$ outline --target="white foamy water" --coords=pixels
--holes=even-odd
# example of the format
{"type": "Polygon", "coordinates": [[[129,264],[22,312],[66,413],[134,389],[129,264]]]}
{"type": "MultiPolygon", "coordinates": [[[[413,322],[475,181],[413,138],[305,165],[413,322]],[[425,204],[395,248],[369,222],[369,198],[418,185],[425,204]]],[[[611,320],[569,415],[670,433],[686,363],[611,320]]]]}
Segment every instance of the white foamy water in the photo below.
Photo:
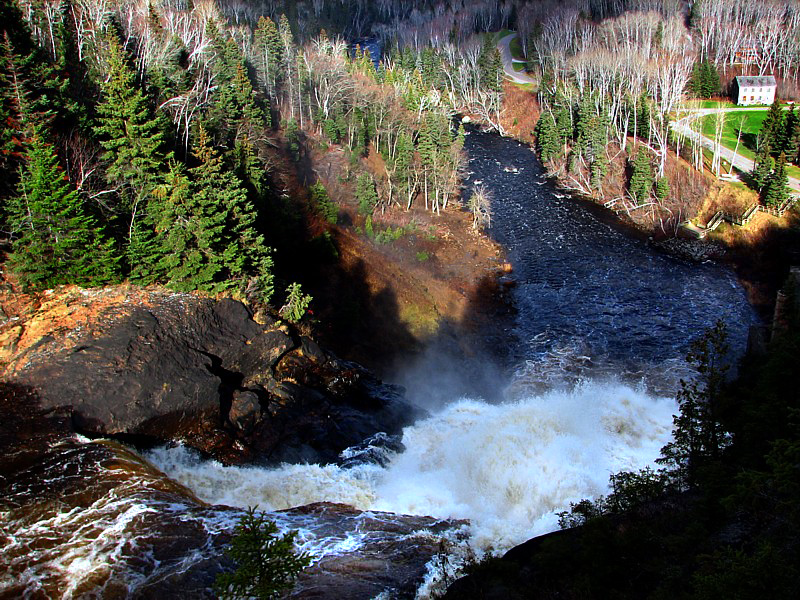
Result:
{"type": "Polygon", "coordinates": [[[465,398],[404,430],[405,452],[394,456],[386,468],[366,464],[345,470],[336,466],[288,465],[279,468],[225,467],[213,461],[201,461],[185,448],[157,449],[147,457],[168,475],[187,486],[206,502],[242,507],[258,505],[262,510],[277,510],[319,501],[342,502],[366,510],[469,519],[472,525],[472,544],[478,550],[502,550],[557,528],[556,512],[568,508],[570,502],[607,493],[610,473],[650,466],[671,434],[671,416],[677,409],[674,399],[651,397],[642,391],[621,384],[585,382],[568,391],[552,391],[497,405],[465,398]]]}

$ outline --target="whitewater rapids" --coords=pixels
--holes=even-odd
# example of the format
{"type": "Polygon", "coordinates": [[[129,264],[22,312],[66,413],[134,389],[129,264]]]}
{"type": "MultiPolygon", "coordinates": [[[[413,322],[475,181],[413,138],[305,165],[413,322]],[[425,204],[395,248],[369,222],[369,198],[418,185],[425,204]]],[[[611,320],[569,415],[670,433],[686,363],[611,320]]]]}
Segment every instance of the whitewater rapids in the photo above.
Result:
{"type": "Polygon", "coordinates": [[[273,511],[320,501],[346,503],[360,509],[471,520],[471,544],[477,551],[503,551],[532,537],[557,529],[557,512],[568,509],[570,502],[607,493],[610,473],[650,466],[670,437],[673,413],[678,411],[674,399],[654,397],[639,389],[616,383],[585,382],[568,391],[551,391],[498,404],[463,398],[403,431],[404,452],[392,455],[386,467],[365,463],[346,469],[333,465],[285,465],[279,468],[227,467],[212,461],[204,461],[183,447],[151,450],[147,457],[170,477],[189,487],[203,501],[237,507],[257,506],[263,510],[273,511]]]}

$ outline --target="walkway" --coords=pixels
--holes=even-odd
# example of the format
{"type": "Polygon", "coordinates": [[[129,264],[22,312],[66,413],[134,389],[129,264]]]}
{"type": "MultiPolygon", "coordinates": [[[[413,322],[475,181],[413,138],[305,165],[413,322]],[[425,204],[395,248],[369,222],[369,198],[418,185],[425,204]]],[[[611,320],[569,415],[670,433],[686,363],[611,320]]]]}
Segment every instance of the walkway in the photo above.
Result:
{"type": "MultiPolygon", "coordinates": [[[[689,125],[692,120],[723,112],[730,113],[763,110],[763,108],[721,108],[717,109],[693,109],[690,114],[670,124],[674,131],[693,141],[700,139],[703,147],[713,151],[715,143],[712,139],[692,130],[689,125]]],[[[720,153],[723,159],[730,163],[741,172],[751,172],[754,167],[754,161],[741,155],[726,147],[722,146],[720,153]]],[[[793,190],[800,191],[800,179],[789,177],[788,185],[793,190]]]]}
{"type": "Polygon", "coordinates": [[[536,84],[539,82],[528,75],[524,71],[520,72],[515,71],[513,67],[513,62],[523,62],[513,58],[510,48],[510,43],[517,37],[517,33],[512,33],[499,40],[497,46],[501,54],[505,75],[515,83],[522,84],[536,84]]]}

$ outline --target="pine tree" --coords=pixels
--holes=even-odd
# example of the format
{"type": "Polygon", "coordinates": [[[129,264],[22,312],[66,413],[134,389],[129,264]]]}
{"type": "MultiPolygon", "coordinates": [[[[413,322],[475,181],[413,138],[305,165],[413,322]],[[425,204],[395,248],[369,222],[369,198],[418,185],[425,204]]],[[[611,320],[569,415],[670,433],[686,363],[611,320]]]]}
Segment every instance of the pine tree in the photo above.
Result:
{"type": "Polygon", "coordinates": [[[787,200],[789,195],[788,184],[788,177],[786,171],[786,155],[782,152],[779,156],[774,171],[768,178],[762,194],[763,202],[767,206],[778,208],[787,200]]]}
{"type": "MultiPolygon", "coordinates": [[[[129,216],[128,241],[132,240],[136,219],[146,212],[146,206],[152,192],[161,182],[162,172],[171,155],[164,151],[163,132],[160,122],[155,118],[145,96],[135,83],[135,73],[127,64],[124,50],[116,36],[110,34],[108,53],[108,79],[102,86],[102,101],[97,105],[98,121],[95,131],[104,150],[102,157],[107,161],[106,178],[111,185],[118,187],[129,216]]],[[[136,264],[138,257],[130,257],[131,264],[136,264]]]]}
{"type": "Polygon", "coordinates": [[[629,185],[629,192],[631,196],[638,204],[642,204],[649,198],[653,185],[653,177],[652,168],[649,155],[645,149],[641,148],[637,154],[633,162],[631,179],[629,185]]]}
{"type": "Polygon", "coordinates": [[[755,159],[754,168],[751,175],[755,188],[759,191],[763,189],[774,168],[774,161],[771,155],[771,150],[768,143],[763,143],[760,147],[755,159]]]}
{"type": "Polygon", "coordinates": [[[358,177],[357,182],[356,198],[358,203],[360,213],[364,215],[371,215],[378,202],[378,198],[373,177],[368,173],[364,173],[358,177]]]}
{"type": "Polygon", "coordinates": [[[670,193],[670,185],[669,181],[667,177],[662,177],[657,180],[655,188],[655,192],[656,196],[659,202],[664,202],[668,197],[670,193]]]}
{"type": "Polygon", "coordinates": [[[118,258],[115,253],[112,240],[105,237],[102,229],[91,216],[84,211],[81,199],[60,168],[54,149],[42,140],[42,133],[37,130],[29,142],[17,197],[10,199],[8,208],[10,224],[17,236],[8,259],[9,270],[15,273],[25,289],[39,290],[62,284],[99,285],[116,279],[118,258]]]}

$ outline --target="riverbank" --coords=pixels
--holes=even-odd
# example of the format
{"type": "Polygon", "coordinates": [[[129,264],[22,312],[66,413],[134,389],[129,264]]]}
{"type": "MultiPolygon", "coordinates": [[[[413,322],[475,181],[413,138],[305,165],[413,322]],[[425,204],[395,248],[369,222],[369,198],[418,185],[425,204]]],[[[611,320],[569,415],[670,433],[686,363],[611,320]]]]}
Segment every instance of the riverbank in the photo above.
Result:
{"type": "MultiPolygon", "coordinates": [[[[747,292],[749,301],[763,319],[769,319],[774,309],[774,300],[792,265],[800,264],[800,213],[792,208],[782,220],[762,213],[745,228],[723,225],[704,240],[689,239],[680,235],[679,224],[685,220],[714,213],[717,209],[730,210],[731,202],[745,207],[753,201],[754,195],[717,181],[708,174],[695,171],[686,162],[670,151],[666,165],[666,174],[671,184],[671,194],[661,206],[651,205],[643,207],[631,206],[624,201],[627,153],[615,146],[611,152],[616,158],[611,163],[601,192],[592,194],[575,178],[581,175],[566,174],[566,160],[556,158],[545,166],[552,185],[587,206],[600,219],[624,230],[631,236],[652,240],[653,247],[671,256],[697,263],[712,261],[732,267],[747,292]],[[680,219],[659,217],[657,211],[665,212],[665,216],[680,215],[680,219]]],[[[510,136],[525,144],[534,144],[531,136],[509,128],[510,136]]],[[[529,93],[517,88],[515,99],[508,103],[510,109],[522,102],[516,96],[529,93]]]]}

